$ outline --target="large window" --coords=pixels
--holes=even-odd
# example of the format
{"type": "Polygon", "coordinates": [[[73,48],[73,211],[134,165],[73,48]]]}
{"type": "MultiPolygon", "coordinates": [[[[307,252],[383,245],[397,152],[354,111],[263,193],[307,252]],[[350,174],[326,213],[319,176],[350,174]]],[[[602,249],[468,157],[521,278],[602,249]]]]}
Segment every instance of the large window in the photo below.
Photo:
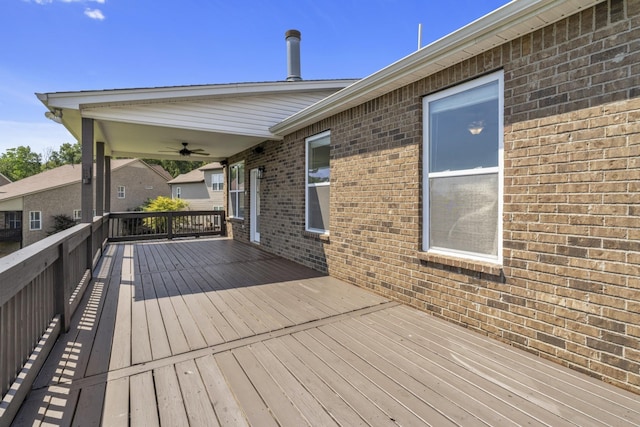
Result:
{"type": "Polygon", "coordinates": [[[424,98],[424,203],[423,250],[500,263],[502,246],[501,231],[502,200],[503,114],[503,72],[492,74],[424,98]]]}
{"type": "Polygon", "coordinates": [[[214,173],[211,175],[211,179],[212,187],[211,185],[212,191],[222,191],[223,189],[223,174],[221,173],[214,173]]]}
{"type": "Polygon", "coordinates": [[[176,199],[180,199],[181,197],[181,187],[176,187],[175,190],[175,197],[176,199]]]}
{"type": "Polygon", "coordinates": [[[30,211],[29,214],[29,229],[32,230],[41,230],[42,228],[41,215],[42,217],[41,211],[30,211]]]}
{"type": "Polygon", "coordinates": [[[245,182],[244,163],[240,162],[230,166],[229,171],[229,217],[244,219],[244,199],[245,182]]]}
{"type": "Polygon", "coordinates": [[[330,187],[330,132],[328,131],[306,139],[306,230],[321,233],[329,233],[330,187]]]}

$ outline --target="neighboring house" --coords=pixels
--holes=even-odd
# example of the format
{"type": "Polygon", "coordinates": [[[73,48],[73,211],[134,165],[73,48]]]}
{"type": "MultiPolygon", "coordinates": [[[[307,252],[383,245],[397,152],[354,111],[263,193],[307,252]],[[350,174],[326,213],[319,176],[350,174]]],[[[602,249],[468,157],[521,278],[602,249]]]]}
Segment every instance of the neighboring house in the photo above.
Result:
{"type": "Polygon", "coordinates": [[[12,182],[11,180],[1,173],[0,174],[0,186],[2,186],[8,184],[12,182]]]}
{"type": "MultiPolygon", "coordinates": [[[[81,219],[80,202],[80,187],[81,169],[80,165],[65,165],[0,187],[0,245],[4,248],[3,253],[24,247],[44,238],[52,230],[52,216],[64,214],[77,220],[81,219]]],[[[171,195],[167,181],[171,177],[166,171],[151,167],[141,160],[135,159],[116,159],[111,161],[111,196],[110,200],[112,212],[132,210],[151,198],[171,195]]]]}
{"type": "Polygon", "coordinates": [[[178,176],[168,182],[171,188],[171,197],[175,199],[181,199],[188,203],[188,210],[224,210],[225,201],[224,184],[224,173],[222,165],[217,162],[213,162],[187,173],[178,176]]]}
{"type": "MultiPolygon", "coordinates": [[[[292,112],[294,95],[310,88],[310,83],[289,82],[223,87],[82,92],[38,95],[50,111],[59,111],[66,126],[76,133],[125,125],[138,138],[146,132],[151,149],[137,144],[135,150],[150,154],[172,141],[196,140],[215,160],[224,161],[227,190],[228,231],[234,239],[261,244],[262,249],[290,259],[640,394],[640,49],[640,0],[516,0],[365,78],[275,121],[275,115],[256,124],[250,100],[275,100],[292,112]],[[177,113],[200,111],[209,108],[196,133],[192,118],[177,113]],[[167,132],[167,117],[171,117],[171,135],[161,142],[156,139],[167,132]]],[[[127,137],[108,139],[104,133],[86,140],[85,148],[103,140],[113,154],[127,147],[127,137]]]]}

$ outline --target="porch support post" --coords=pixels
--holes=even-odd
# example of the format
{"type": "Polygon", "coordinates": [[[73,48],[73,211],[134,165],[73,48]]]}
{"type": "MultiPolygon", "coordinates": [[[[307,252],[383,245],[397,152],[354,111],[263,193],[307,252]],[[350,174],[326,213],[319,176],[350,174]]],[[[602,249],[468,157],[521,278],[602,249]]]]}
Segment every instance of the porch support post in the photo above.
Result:
{"type": "Polygon", "coordinates": [[[107,155],[104,159],[105,174],[104,187],[104,208],[105,212],[111,212],[111,157],[107,155]]]}
{"type": "Polygon", "coordinates": [[[102,216],[104,213],[104,193],[105,175],[104,152],[104,142],[96,142],[96,183],[95,187],[96,197],[95,199],[96,213],[97,216],[102,216]]]}
{"type": "Polygon", "coordinates": [[[82,118],[82,131],[81,135],[82,159],[81,184],[81,195],[82,223],[91,223],[93,215],[93,192],[92,177],[94,130],[94,120],[90,118],[82,118]]]}

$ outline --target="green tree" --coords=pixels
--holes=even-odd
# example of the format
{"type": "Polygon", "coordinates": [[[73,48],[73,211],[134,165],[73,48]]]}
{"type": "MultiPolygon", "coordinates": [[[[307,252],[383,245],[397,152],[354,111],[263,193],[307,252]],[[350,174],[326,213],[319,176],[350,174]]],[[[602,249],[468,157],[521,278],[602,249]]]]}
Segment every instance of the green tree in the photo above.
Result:
{"type": "Polygon", "coordinates": [[[155,199],[148,201],[143,209],[146,212],[156,212],[175,211],[179,211],[184,209],[188,207],[188,203],[181,199],[172,199],[168,197],[160,196],[155,199]]]}
{"type": "Polygon", "coordinates": [[[7,149],[5,153],[0,156],[0,172],[13,181],[16,181],[38,173],[41,171],[41,155],[32,152],[30,147],[26,146],[18,146],[20,147],[7,149]]]}
{"type": "Polygon", "coordinates": [[[47,232],[48,235],[51,235],[61,231],[72,227],[76,225],[77,223],[73,218],[68,215],[61,214],[59,215],[53,215],[53,225],[52,229],[47,232]]]}
{"type": "Polygon", "coordinates": [[[58,151],[53,151],[49,154],[48,158],[41,168],[44,170],[52,169],[67,164],[78,164],[81,162],[82,150],[82,145],[78,142],[74,144],[68,143],[63,143],[60,147],[58,151]]]}
{"type": "MultiPolygon", "coordinates": [[[[188,203],[181,199],[172,199],[168,197],[160,196],[155,199],[147,201],[143,209],[146,212],[157,212],[178,211],[186,209],[188,207],[188,203]]],[[[163,233],[167,231],[167,219],[158,217],[144,218],[144,225],[148,228],[153,230],[157,233],[163,233]]],[[[176,227],[176,220],[174,219],[171,226],[176,227]]]]}
{"type": "Polygon", "coordinates": [[[165,160],[149,159],[144,159],[144,162],[151,165],[160,165],[171,174],[174,178],[181,174],[186,173],[203,166],[207,163],[206,162],[200,161],[165,160]]]}

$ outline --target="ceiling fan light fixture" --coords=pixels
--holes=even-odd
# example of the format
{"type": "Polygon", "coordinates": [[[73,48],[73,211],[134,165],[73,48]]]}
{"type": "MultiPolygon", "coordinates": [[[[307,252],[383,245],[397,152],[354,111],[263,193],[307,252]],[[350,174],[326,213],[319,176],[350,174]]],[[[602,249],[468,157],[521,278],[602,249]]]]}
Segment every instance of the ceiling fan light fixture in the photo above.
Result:
{"type": "Polygon", "coordinates": [[[204,152],[204,149],[190,149],[186,146],[188,146],[188,142],[182,142],[182,144],[183,148],[175,150],[160,150],[159,152],[171,153],[178,154],[183,157],[189,157],[193,154],[195,155],[208,156],[211,154],[204,152]]]}
{"type": "Polygon", "coordinates": [[[484,127],[484,123],[483,119],[478,121],[474,121],[469,124],[468,127],[469,132],[473,135],[477,135],[481,133],[483,131],[484,127]]]}

